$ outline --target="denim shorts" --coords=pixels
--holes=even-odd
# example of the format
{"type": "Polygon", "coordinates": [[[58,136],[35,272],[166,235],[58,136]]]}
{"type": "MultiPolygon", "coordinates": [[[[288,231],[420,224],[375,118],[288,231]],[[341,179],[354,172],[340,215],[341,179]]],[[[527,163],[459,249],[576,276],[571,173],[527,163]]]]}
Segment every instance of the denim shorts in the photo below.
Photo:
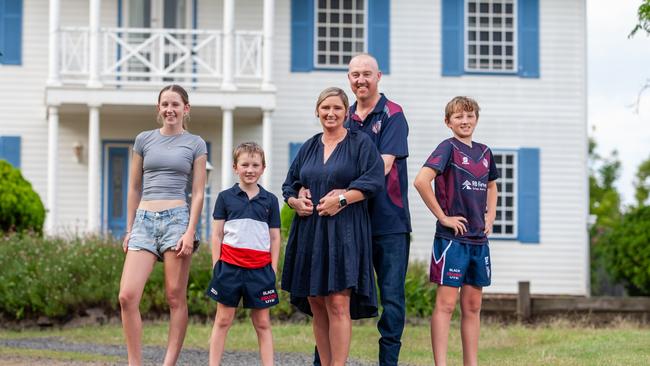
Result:
{"type": "MultiPolygon", "coordinates": [[[[138,209],[136,215],[128,245],[128,249],[136,251],[145,250],[155,255],[162,262],[164,252],[175,247],[180,239],[186,231],[189,223],[189,210],[187,206],[180,206],[174,208],[157,212],[138,209]]],[[[194,240],[194,252],[198,247],[198,241],[194,240]]]]}

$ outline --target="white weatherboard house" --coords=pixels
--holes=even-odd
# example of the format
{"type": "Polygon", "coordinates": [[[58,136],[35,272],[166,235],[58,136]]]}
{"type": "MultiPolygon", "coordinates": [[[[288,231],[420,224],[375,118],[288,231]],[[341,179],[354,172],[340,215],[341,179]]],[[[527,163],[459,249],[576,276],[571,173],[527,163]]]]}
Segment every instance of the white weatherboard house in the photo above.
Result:
{"type": "MultiPolygon", "coordinates": [[[[49,0],[0,0],[0,156],[20,168],[41,196],[48,210],[46,229],[53,234],[96,232],[119,234],[124,229],[130,148],[138,131],[156,128],[155,107],[157,93],[163,85],[174,82],[187,87],[192,105],[190,129],[209,143],[209,160],[214,167],[208,189],[213,194],[236,181],[230,170],[232,146],[249,139],[260,142],[268,153],[269,166],[263,183],[278,195],[291,157],[299,143],[320,130],[313,109],[318,92],[329,85],[347,88],[346,65],[351,56],[364,50],[376,56],[384,73],[379,88],[403,107],[410,125],[409,177],[411,181],[434,147],[452,134],[443,123],[443,107],[455,94],[476,97],[482,108],[475,139],[492,147],[500,168],[498,217],[491,243],[494,293],[516,293],[518,281],[529,280],[533,294],[589,294],[586,93],[586,0],[49,0]]],[[[411,259],[428,260],[435,226],[433,218],[412,188],[409,192],[413,226],[411,259]]]]}

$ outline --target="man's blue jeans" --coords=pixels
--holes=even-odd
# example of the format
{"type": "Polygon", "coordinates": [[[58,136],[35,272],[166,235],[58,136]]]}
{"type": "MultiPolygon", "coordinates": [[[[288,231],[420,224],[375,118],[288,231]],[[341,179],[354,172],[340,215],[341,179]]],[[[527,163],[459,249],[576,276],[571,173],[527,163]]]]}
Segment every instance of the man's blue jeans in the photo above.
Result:
{"type": "MultiPolygon", "coordinates": [[[[402,233],[377,236],[373,237],[373,263],[376,274],[382,310],[377,326],[381,336],[379,342],[379,365],[397,365],[401,346],[401,338],[405,323],[405,293],[404,288],[410,248],[410,233],[402,233]]],[[[315,348],[314,365],[321,365],[317,350],[315,348]]]]}

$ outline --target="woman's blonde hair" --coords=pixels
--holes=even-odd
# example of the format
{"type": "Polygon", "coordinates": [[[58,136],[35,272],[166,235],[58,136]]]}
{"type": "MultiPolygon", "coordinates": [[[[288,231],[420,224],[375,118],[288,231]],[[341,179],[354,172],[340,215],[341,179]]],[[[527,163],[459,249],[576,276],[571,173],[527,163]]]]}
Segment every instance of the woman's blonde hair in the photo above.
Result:
{"type": "Polygon", "coordinates": [[[349,107],[349,103],[348,98],[345,92],[341,88],[335,87],[329,87],[320,92],[318,97],[315,110],[316,116],[318,116],[318,109],[320,105],[323,101],[329,97],[336,96],[340,98],[344,105],[346,112],[348,111],[349,107]]]}

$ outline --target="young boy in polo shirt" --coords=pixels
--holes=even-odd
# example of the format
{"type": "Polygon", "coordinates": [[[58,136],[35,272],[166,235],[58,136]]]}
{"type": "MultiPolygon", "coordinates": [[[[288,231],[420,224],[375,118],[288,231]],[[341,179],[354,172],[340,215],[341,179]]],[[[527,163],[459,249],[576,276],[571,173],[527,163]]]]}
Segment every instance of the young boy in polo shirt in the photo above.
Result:
{"type": "Polygon", "coordinates": [[[430,270],[430,281],[438,284],[436,302],[431,321],[431,334],[435,366],[445,366],[450,322],[460,287],[461,317],[461,333],[464,365],[477,365],[478,343],[480,327],[480,311],[483,287],[490,285],[491,279],[490,258],[487,235],[491,233],[496,214],[498,172],[490,148],[471,139],[479,118],[479,106],[473,99],[466,97],[455,97],[445,107],[445,122],[455,136],[440,143],[427,160],[417,176],[414,184],[424,202],[438,220],[432,252],[432,260],[430,270]],[[435,178],[435,195],[431,185],[435,178]]]}
{"type": "Polygon", "coordinates": [[[219,193],[213,213],[212,248],[213,276],[207,294],[218,303],[214,324],[210,340],[209,362],[211,366],[220,364],[224,349],[226,337],[235,315],[236,308],[243,297],[243,307],[252,309],[251,315],[253,324],[257,334],[262,365],[273,365],[273,346],[269,308],[277,304],[279,300],[275,285],[276,273],[280,247],[280,215],[278,201],[275,196],[257,184],[265,168],[265,158],[263,149],[256,143],[249,142],[240,144],[233,152],[233,169],[239,177],[239,183],[230,188],[219,193]]]}

